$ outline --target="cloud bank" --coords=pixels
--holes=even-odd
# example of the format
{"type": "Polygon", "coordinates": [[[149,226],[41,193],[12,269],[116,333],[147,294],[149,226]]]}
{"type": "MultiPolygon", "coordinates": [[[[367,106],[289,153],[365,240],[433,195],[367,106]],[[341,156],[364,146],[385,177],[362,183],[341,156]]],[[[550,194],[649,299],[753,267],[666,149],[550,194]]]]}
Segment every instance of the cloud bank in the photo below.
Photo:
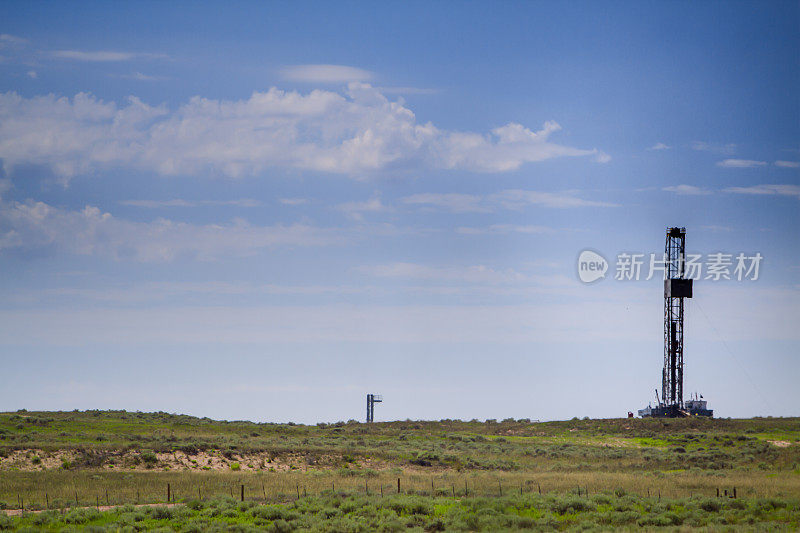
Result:
{"type": "Polygon", "coordinates": [[[229,224],[198,225],[161,219],[150,222],[138,222],[117,218],[90,205],[79,211],[60,209],[41,202],[24,202],[0,203],[0,250],[37,251],[52,249],[79,255],[89,255],[146,262],[163,262],[188,257],[200,260],[211,260],[223,257],[251,255],[261,250],[281,246],[320,246],[343,242],[343,237],[333,229],[324,229],[302,224],[265,226],[253,226],[238,218],[229,224]]]}
{"type": "Polygon", "coordinates": [[[560,157],[591,157],[602,163],[611,158],[597,149],[582,149],[554,143],[549,139],[562,127],[550,120],[537,132],[513,122],[497,128],[486,134],[443,130],[430,123],[420,124],[412,111],[399,102],[393,102],[367,84],[351,82],[344,94],[317,89],[305,94],[273,88],[266,92],[256,92],[246,100],[213,100],[195,96],[176,110],[150,105],[132,96],[123,105],[103,101],[83,92],[72,98],[51,95],[26,98],[14,93],[0,94],[0,156],[7,174],[20,165],[44,165],[66,182],[76,175],[123,167],[153,172],[163,176],[205,174],[235,178],[257,175],[269,169],[281,168],[342,174],[356,178],[382,172],[448,169],[490,173],[516,170],[525,164],[560,157]]]}

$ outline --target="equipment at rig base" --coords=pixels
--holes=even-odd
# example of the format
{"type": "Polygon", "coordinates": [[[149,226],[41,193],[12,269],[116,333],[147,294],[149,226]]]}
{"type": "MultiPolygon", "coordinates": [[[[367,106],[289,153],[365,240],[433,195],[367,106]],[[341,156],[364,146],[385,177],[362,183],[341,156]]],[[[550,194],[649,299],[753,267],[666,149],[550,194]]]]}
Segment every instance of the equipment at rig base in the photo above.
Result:
{"type": "Polygon", "coordinates": [[[382,395],[371,394],[367,394],[367,411],[366,422],[371,424],[374,420],[374,404],[383,402],[382,395]]]}
{"type": "Polygon", "coordinates": [[[685,278],[685,228],[672,227],[666,229],[666,236],[664,260],[664,365],[662,373],[662,388],[660,400],[656,389],[656,407],[649,406],[638,411],[640,417],[656,417],[713,416],[713,410],[708,410],[706,401],[695,397],[684,402],[683,394],[684,344],[684,299],[693,297],[693,280],[685,278]]]}

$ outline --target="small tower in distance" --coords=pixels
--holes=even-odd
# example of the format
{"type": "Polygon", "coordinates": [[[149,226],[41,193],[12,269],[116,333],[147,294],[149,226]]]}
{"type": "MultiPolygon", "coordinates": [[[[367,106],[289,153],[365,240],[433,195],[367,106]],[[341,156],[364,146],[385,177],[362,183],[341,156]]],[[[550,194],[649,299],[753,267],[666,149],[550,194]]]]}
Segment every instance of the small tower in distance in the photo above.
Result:
{"type": "Polygon", "coordinates": [[[383,402],[382,395],[371,394],[367,394],[367,411],[366,422],[371,424],[374,420],[374,404],[383,402]]]}

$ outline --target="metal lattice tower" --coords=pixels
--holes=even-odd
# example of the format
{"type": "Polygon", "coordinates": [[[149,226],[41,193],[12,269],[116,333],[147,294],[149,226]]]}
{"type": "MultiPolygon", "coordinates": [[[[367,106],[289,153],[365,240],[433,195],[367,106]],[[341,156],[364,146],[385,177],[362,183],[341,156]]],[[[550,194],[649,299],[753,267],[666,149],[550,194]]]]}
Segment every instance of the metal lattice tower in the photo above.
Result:
{"type": "Polygon", "coordinates": [[[374,404],[383,402],[382,395],[371,394],[367,394],[367,409],[366,422],[371,424],[374,420],[374,404]]]}
{"type": "Polygon", "coordinates": [[[667,228],[665,245],[664,326],[664,365],[662,379],[662,401],[665,406],[677,409],[683,409],[684,326],[684,298],[692,298],[692,279],[685,279],[685,228],[667,228]]]}

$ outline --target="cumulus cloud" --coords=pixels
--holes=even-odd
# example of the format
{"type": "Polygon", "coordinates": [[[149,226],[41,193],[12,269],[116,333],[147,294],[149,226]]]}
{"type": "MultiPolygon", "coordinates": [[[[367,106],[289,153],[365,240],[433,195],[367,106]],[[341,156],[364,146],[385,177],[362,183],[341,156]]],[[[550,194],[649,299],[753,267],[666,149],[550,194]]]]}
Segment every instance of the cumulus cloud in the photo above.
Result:
{"type": "Polygon", "coordinates": [[[355,67],[342,65],[320,64],[309,64],[307,65],[298,65],[288,66],[282,69],[281,73],[284,78],[290,81],[317,83],[344,83],[356,81],[369,81],[373,76],[371,72],[355,67]]]}
{"type": "Polygon", "coordinates": [[[767,163],[763,161],[752,160],[738,159],[725,159],[725,160],[717,162],[717,166],[728,168],[751,168],[763,166],[767,165],[767,163]]]}
{"type": "Polygon", "coordinates": [[[318,228],[304,224],[264,226],[253,226],[240,219],[224,225],[197,225],[157,218],[154,222],[136,222],[117,218],[90,205],[79,211],[60,209],[41,202],[29,202],[0,203],[0,251],[54,249],[72,254],[103,256],[115,259],[128,259],[146,262],[163,262],[185,257],[208,260],[229,256],[244,256],[253,254],[261,250],[279,246],[320,246],[342,242],[342,236],[335,230],[318,228]]]}
{"type": "Polygon", "coordinates": [[[408,171],[430,169],[453,169],[480,172],[500,172],[518,169],[524,164],[559,157],[592,157],[599,162],[609,158],[598,149],[581,149],[553,143],[549,138],[561,128],[556,122],[547,122],[536,132],[513,122],[485,134],[442,130],[430,123],[420,124],[412,111],[399,102],[392,102],[372,86],[352,82],[344,94],[316,89],[307,94],[272,89],[254,93],[249,99],[229,101],[194,97],[173,112],[163,106],[151,106],[132,96],[122,105],[105,102],[83,92],[70,99],[53,95],[25,98],[15,93],[0,94],[0,157],[7,173],[20,164],[44,165],[66,181],[76,175],[116,167],[127,167],[168,175],[215,174],[233,178],[255,175],[273,167],[337,173],[359,178],[383,171],[408,171]]]}
{"type": "Polygon", "coordinates": [[[740,194],[759,195],[775,195],[795,197],[800,199],[800,186],[791,184],[761,184],[756,186],[744,187],[732,187],[725,189],[725,192],[740,194]]]}
{"type": "Polygon", "coordinates": [[[662,191],[672,192],[681,195],[706,195],[711,194],[711,191],[696,186],[683,184],[680,185],[664,187],[662,191]]]}
{"type": "Polygon", "coordinates": [[[661,142],[659,142],[648,148],[648,150],[655,151],[667,150],[671,148],[671,147],[661,142]]]}

